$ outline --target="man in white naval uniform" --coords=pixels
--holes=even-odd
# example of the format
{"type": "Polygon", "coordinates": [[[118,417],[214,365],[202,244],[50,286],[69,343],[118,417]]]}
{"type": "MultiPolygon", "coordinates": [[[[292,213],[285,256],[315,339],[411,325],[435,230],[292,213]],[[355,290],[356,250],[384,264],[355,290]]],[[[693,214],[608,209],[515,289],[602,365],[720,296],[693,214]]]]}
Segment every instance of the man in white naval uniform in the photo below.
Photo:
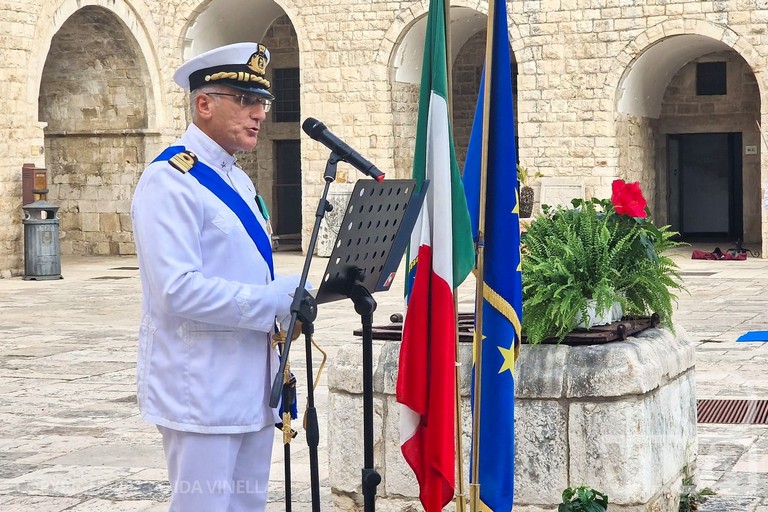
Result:
{"type": "Polygon", "coordinates": [[[271,244],[264,245],[266,222],[257,205],[255,188],[247,175],[236,166],[235,152],[253,150],[272,97],[264,74],[270,56],[265,46],[255,43],[240,43],[211,50],[184,63],[173,76],[177,84],[191,92],[192,123],[179,141],[145,169],[137,186],[131,208],[143,293],[137,372],[138,402],[143,419],[157,425],[162,435],[172,493],[170,512],[218,512],[263,511],[266,503],[272,444],[278,415],[269,405],[270,388],[277,369],[278,356],[270,341],[275,322],[289,316],[292,298],[300,276],[272,276],[271,244]],[[250,233],[234,207],[223,200],[194,173],[202,167],[233,189],[253,222],[250,233]]]}

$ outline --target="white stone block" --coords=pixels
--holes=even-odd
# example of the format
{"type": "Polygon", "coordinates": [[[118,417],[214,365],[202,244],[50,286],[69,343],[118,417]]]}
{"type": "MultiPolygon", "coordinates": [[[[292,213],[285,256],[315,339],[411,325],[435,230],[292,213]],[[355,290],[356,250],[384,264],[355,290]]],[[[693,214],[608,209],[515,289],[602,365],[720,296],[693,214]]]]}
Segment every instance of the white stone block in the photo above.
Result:
{"type": "Polygon", "coordinates": [[[575,485],[588,484],[611,495],[611,504],[647,503],[661,486],[661,479],[656,463],[653,459],[654,450],[650,424],[652,420],[651,399],[647,398],[626,398],[622,400],[598,403],[590,402],[575,402],[570,405],[568,431],[570,454],[570,484],[575,485]]]}
{"type": "Polygon", "coordinates": [[[399,410],[400,406],[393,396],[387,396],[386,401],[386,413],[384,423],[384,432],[385,452],[380,471],[383,477],[383,489],[386,495],[396,495],[413,497],[418,496],[419,489],[415,474],[405,460],[400,449],[400,417],[399,410]]]}
{"type": "Polygon", "coordinates": [[[400,342],[395,343],[385,343],[381,348],[381,352],[375,363],[376,369],[374,373],[374,392],[386,395],[395,395],[396,391],[397,372],[399,361],[399,354],[400,342]]]}
{"type": "Polygon", "coordinates": [[[570,351],[566,362],[565,387],[567,397],[604,396],[606,397],[645,393],[656,388],[667,380],[672,379],[693,365],[694,347],[685,340],[676,339],[665,330],[649,330],[641,339],[631,338],[626,342],[580,347],[575,347],[570,351]]]}
{"type": "Polygon", "coordinates": [[[568,452],[567,407],[555,400],[515,400],[515,502],[523,504],[542,504],[559,502],[562,490],[568,487],[568,452]]]}
{"type": "Polygon", "coordinates": [[[340,347],[335,357],[331,359],[330,365],[328,371],[328,386],[331,393],[340,392],[358,394],[362,394],[363,386],[362,357],[362,349],[360,345],[357,344],[353,345],[345,345],[340,347]]]}
{"type": "Polygon", "coordinates": [[[516,362],[516,382],[515,393],[516,397],[559,398],[564,396],[564,364],[570,348],[563,345],[541,345],[535,346],[523,345],[520,352],[520,356],[516,362]]]}
{"type": "MultiPolygon", "coordinates": [[[[362,493],[362,470],[364,466],[364,440],[362,395],[354,395],[338,393],[329,393],[328,433],[328,443],[330,466],[329,479],[332,490],[350,493],[362,493]]],[[[381,472],[384,456],[383,425],[384,403],[377,397],[374,401],[373,431],[374,439],[374,458],[375,468],[381,472]]]]}

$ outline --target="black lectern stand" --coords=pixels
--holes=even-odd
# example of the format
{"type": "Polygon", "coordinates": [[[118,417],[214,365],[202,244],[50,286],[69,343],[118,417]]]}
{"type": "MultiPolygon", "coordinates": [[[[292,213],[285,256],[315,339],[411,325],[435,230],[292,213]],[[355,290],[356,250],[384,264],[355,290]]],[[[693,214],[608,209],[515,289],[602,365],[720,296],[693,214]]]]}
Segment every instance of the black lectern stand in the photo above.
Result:
{"type": "Polygon", "coordinates": [[[357,314],[361,317],[363,349],[363,394],[364,466],[362,470],[362,484],[365,512],[374,512],[376,489],[382,478],[374,467],[372,326],[374,312],[377,306],[372,294],[378,291],[385,291],[390,288],[422,205],[429,182],[425,182],[418,194],[415,193],[416,180],[387,180],[380,182],[366,180],[357,182],[352,194],[316,298],[317,304],[348,298],[352,300],[357,314]]]}
{"type": "Polygon", "coordinates": [[[363,180],[357,182],[348,205],[326,270],[316,297],[317,303],[325,303],[352,297],[352,289],[360,285],[369,293],[389,290],[408,243],[410,235],[419,213],[429,181],[425,182],[420,193],[415,193],[416,180],[386,180],[382,182],[363,180]]]}
{"type": "MultiPolygon", "coordinates": [[[[318,304],[349,298],[353,301],[355,310],[361,317],[363,337],[364,466],[362,472],[362,485],[366,512],[374,512],[376,488],[382,478],[374,469],[373,433],[372,318],[377,305],[371,293],[390,289],[425,197],[430,181],[426,180],[416,194],[416,180],[358,181],[347,206],[340,230],[316,297],[308,293],[304,288],[321,218],[331,208],[326,199],[329,185],[335,177],[335,167],[339,158],[332,153],[326,168],[325,178],[326,184],[317,210],[315,223],[307,257],[291,309],[291,318],[281,356],[280,366],[272,388],[270,405],[276,408],[285,389],[283,381],[293,335],[298,319],[302,324],[302,331],[305,336],[308,387],[307,394],[306,432],[309,451],[312,504],[312,512],[320,512],[319,475],[318,458],[319,430],[314,403],[311,344],[318,304]]],[[[286,447],[286,512],[290,511],[289,449],[286,447]]],[[[291,402],[288,392],[284,404],[291,402]]]]}

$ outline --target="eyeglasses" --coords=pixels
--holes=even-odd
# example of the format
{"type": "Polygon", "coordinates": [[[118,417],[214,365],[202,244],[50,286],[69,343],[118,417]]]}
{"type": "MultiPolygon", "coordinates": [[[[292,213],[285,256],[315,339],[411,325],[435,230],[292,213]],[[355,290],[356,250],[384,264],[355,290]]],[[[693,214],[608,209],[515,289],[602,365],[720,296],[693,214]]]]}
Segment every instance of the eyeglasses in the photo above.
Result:
{"type": "Polygon", "coordinates": [[[209,92],[208,95],[223,96],[238,98],[241,106],[244,107],[252,107],[260,103],[264,107],[264,111],[268,112],[271,108],[272,101],[258,96],[247,94],[235,94],[227,93],[209,92]]]}

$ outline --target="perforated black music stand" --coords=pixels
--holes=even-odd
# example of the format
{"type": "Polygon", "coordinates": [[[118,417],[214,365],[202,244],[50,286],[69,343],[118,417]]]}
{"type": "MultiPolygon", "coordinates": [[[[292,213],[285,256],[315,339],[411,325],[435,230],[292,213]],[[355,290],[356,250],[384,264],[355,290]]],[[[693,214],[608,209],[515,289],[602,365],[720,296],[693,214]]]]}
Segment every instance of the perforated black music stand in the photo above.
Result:
{"type": "Polygon", "coordinates": [[[387,180],[380,182],[369,180],[362,180],[357,182],[347,207],[342,223],[316,298],[318,304],[349,298],[354,302],[355,311],[361,316],[363,348],[363,390],[364,466],[362,472],[362,484],[365,512],[374,512],[376,489],[382,478],[374,468],[373,403],[373,373],[372,336],[373,314],[377,305],[372,296],[374,292],[385,291],[390,288],[422,206],[429,184],[428,180],[424,181],[420,191],[416,192],[416,180],[387,180]]]}
{"type": "Polygon", "coordinates": [[[388,290],[392,283],[420,210],[428,184],[427,180],[419,193],[415,193],[416,180],[403,179],[378,182],[370,180],[358,181],[349,200],[322,282],[316,296],[317,304],[349,298],[351,287],[362,286],[370,293],[388,290]]]}

